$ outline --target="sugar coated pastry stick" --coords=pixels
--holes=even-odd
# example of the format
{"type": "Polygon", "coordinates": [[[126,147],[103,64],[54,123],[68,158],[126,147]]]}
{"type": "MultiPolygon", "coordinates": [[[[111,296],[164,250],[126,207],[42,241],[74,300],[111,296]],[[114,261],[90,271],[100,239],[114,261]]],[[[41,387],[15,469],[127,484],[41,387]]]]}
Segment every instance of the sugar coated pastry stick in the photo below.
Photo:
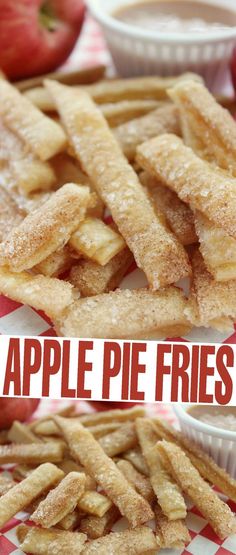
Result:
{"type": "Polygon", "coordinates": [[[198,158],[190,148],[184,145],[183,141],[176,136],[167,134],[153,139],[138,147],[137,161],[142,167],[156,176],[164,184],[176,192],[182,201],[189,203],[192,209],[196,209],[202,212],[213,222],[224,229],[230,235],[236,238],[236,221],[235,217],[236,199],[236,180],[229,175],[213,167],[205,161],[198,158]]]}
{"type": "Polygon", "coordinates": [[[86,217],[83,222],[79,225],[78,229],[73,233],[69,241],[69,245],[79,254],[93,260],[99,264],[104,266],[110,262],[110,260],[125,248],[125,241],[117,232],[107,225],[101,220],[97,218],[86,217]]]}
{"type": "Polygon", "coordinates": [[[128,461],[141,473],[147,477],[149,477],[149,469],[145,459],[139,447],[136,447],[138,448],[128,450],[128,451],[123,454],[123,458],[128,461]]]}
{"type": "Polygon", "coordinates": [[[41,502],[36,510],[31,517],[31,520],[37,524],[45,528],[50,528],[59,522],[69,513],[75,509],[79,499],[83,495],[85,488],[85,474],[76,472],[71,472],[61,481],[57,487],[50,491],[46,498],[41,502]]]}
{"type": "Polygon", "coordinates": [[[208,483],[203,480],[198,471],[192,464],[190,460],[179,446],[167,442],[163,441],[158,443],[159,451],[163,457],[168,469],[180,486],[188,495],[195,505],[210,524],[220,539],[224,539],[230,535],[236,532],[236,520],[235,516],[230,509],[217,495],[211,488],[208,483]]]}
{"type": "Polygon", "coordinates": [[[26,464],[17,464],[19,465],[15,466],[12,472],[12,475],[15,480],[20,481],[21,481],[30,475],[35,468],[35,466],[31,466],[26,464]]]}
{"type": "Polygon", "coordinates": [[[228,110],[222,107],[204,85],[190,80],[185,82],[179,83],[168,92],[170,96],[180,110],[183,127],[184,137],[187,142],[196,152],[200,156],[215,164],[225,170],[230,171],[236,178],[236,164],[235,160],[236,154],[236,124],[234,119],[231,115],[228,110]]]}
{"type": "Polygon", "coordinates": [[[158,503],[155,508],[156,531],[157,535],[160,539],[161,547],[164,549],[184,549],[185,545],[191,541],[191,537],[184,521],[180,519],[175,521],[170,521],[164,514],[161,509],[158,503]]]}
{"type": "MultiPolygon", "coordinates": [[[[217,282],[208,271],[201,255],[199,251],[196,251],[193,255],[192,261],[193,269],[192,294],[190,300],[196,303],[197,315],[197,321],[198,325],[215,328],[219,330],[227,330],[231,331],[236,317],[236,279],[224,282],[217,282]]],[[[187,312],[191,318],[191,303],[190,308],[187,312]]],[[[196,319],[194,315],[193,320],[196,319]]]]}
{"type": "Polygon", "coordinates": [[[155,499],[155,494],[151,485],[150,479],[139,472],[135,468],[129,461],[125,460],[120,460],[117,462],[117,466],[122,473],[123,473],[126,478],[141,496],[142,495],[151,505],[155,499]]]}
{"type": "Polygon", "coordinates": [[[157,432],[160,438],[166,439],[168,442],[172,442],[177,444],[184,450],[194,466],[197,468],[202,477],[208,481],[213,485],[217,486],[225,495],[234,501],[236,501],[236,481],[222,468],[217,465],[213,459],[198,446],[181,433],[176,430],[169,424],[159,419],[155,418],[153,421],[157,432]]]}
{"type": "Polygon", "coordinates": [[[85,427],[89,426],[93,426],[104,423],[113,423],[114,421],[119,422],[123,422],[131,420],[136,420],[137,417],[145,415],[145,409],[141,406],[138,405],[128,409],[116,409],[98,412],[95,412],[90,414],[86,414],[79,417],[80,421],[85,427]]]}
{"type": "Polygon", "coordinates": [[[76,533],[54,529],[50,530],[37,528],[28,527],[28,531],[23,542],[22,542],[20,547],[24,553],[29,553],[33,555],[51,555],[55,553],[57,555],[79,555],[83,550],[86,539],[86,535],[81,533],[76,533]]]}
{"type": "Polygon", "coordinates": [[[101,111],[111,127],[121,125],[131,120],[142,116],[156,109],[161,106],[163,106],[164,102],[156,100],[145,100],[139,99],[137,100],[124,100],[119,102],[113,103],[109,103],[100,105],[101,111]]]}
{"type": "Polygon", "coordinates": [[[25,272],[16,273],[11,271],[4,267],[0,267],[0,292],[5,295],[14,300],[29,305],[38,310],[42,310],[50,316],[53,317],[64,310],[68,305],[72,303],[75,297],[73,294],[73,287],[67,282],[54,278],[46,277],[42,275],[35,275],[25,272]]]}
{"type": "Polygon", "coordinates": [[[63,458],[64,451],[61,445],[57,444],[53,442],[45,444],[41,443],[33,443],[24,445],[20,444],[4,445],[0,446],[0,464],[15,463],[40,464],[46,462],[52,462],[56,463],[61,461],[63,458]]]}
{"type": "Polygon", "coordinates": [[[24,213],[20,210],[18,206],[10,194],[0,185],[0,243],[6,239],[9,235],[13,228],[20,224],[24,218],[24,213]]]}
{"type": "Polygon", "coordinates": [[[130,249],[133,253],[138,266],[145,271],[150,286],[154,289],[173,283],[181,277],[189,274],[189,266],[186,253],[175,237],[169,230],[162,218],[157,216],[152,205],[140,183],[136,174],[123,155],[118,144],[101,113],[85,91],[77,92],[55,82],[48,81],[47,86],[55,100],[64,125],[75,150],[77,156],[84,170],[89,176],[95,188],[99,195],[110,210],[114,221],[130,249]]]}
{"type": "Polygon", "coordinates": [[[111,533],[104,537],[90,542],[86,545],[82,553],[84,555],[106,555],[109,553],[114,553],[117,555],[127,555],[125,554],[136,555],[151,552],[158,553],[158,544],[154,534],[150,528],[141,525],[134,530],[126,530],[122,532],[117,532],[111,533]]]}
{"type": "Polygon", "coordinates": [[[94,516],[103,517],[106,513],[111,507],[112,503],[110,499],[104,495],[96,491],[86,491],[78,501],[78,507],[82,513],[96,515],[94,516]]]}
{"type": "Polygon", "coordinates": [[[126,516],[132,527],[137,526],[146,522],[152,518],[153,514],[148,504],[130,485],[116,466],[112,459],[107,456],[100,445],[93,437],[88,430],[78,423],[72,423],[60,417],[55,417],[55,420],[68,443],[71,452],[76,460],[80,461],[87,470],[118,508],[123,516],[126,516]]]}
{"type": "Polygon", "coordinates": [[[50,255],[44,260],[43,260],[33,268],[38,273],[42,274],[49,277],[57,277],[65,272],[70,269],[74,261],[67,246],[66,246],[56,251],[50,255]]]}
{"type": "Polygon", "coordinates": [[[191,209],[186,203],[182,202],[175,192],[170,190],[148,172],[143,172],[139,175],[142,184],[146,187],[156,210],[161,211],[165,216],[168,224],[173,233],[177,236],[178,240],[184,245],[190,245],[196,243],[198,240],[194,223],[194,215],[191,209]]]}
{"type": "Polygon", "coordinates": [[[126,272],[131,265],[133,258],[133,254],[126,248],[115,256],[104,266],[90,260],[82,260],[71,268],[69,279],[70,283],[79,289],[81,296],[88,297],[103,293],[106,293],[115,289],[120,283],[126,272]]]}
{"type": "Polygon", "coordinates": [[[18,421],[14,421],[9,431],[7,436],[8,440],[9,441],[13,443],[40,443],[41,441],[26,425],[18,421]]]}
{"type": "Polygon", "coordinates": [[[5,523],[16,514],[27,506],[35,499],[48,489],[60,481],[63,477],[63,472],[53,465],[49,463],[45,463],[36,469],[24,480],[9,491],[2,497],[0,499],[0,527],[2,528],[5,523]]]}
{"type": "MultiPolygon", "coordinates": [[[[87,86],[79,87],[79,90],[86,90],[93,99],[99,104],[116,103],[124,101],[151,100],[168,100],[167,90],[172,87],[180,80],[185,79],[191,79],[202,80],[197,74],[184,74],[179,77],[168,78],[156,77],[142,77],[127,79],[106,80],[87,86]]],[[[42,111],[52,111],[56,109],[55,103],[53,98],[50,94],[47,89],[39,86],[25,92],[25,96],[42,111]]],[[[78,90],[75,86],[74,88],[78,90]]]]}
{"type": "Polygon", "coordinates": [[[16,485],[16,482],[10,478],[5,476],[1,474],[0,477],[0,497],[2,497],[4,495],[16,485]]]}
{"type": "Polygon", "coordinates": [[[54,321],[58,333],[64,336],[73,337],[130,338],[154,338],[166,336],[171,336],[175,337],[189,331],[190,325],[184,313],[188,303],[180,290],[173,287],[154,292],[146,289],[134,290],[118,290],[84,299],[74,302],[65,312],[62,318],[58,317],[54,321]]]}
{"type": "Polygon", "coordinates": [[[114,129],[114,134],[121,147],[123,152],[127,158],[131,161],[135,159],[137,146],[146,141],[161,134],[168,133],[172,133],[180,136],[180,125],[178,111],[174,105],[169,105],[167,104],[144,116],[137,118],[119,126],[114,129]]]}
{"type": "Polygon", "coordinates": [[[216,281],[228,281],[236,278],[236,242],[235,238],[231,237],[220,227],[214,225],[208,218],[198,211],[195,212],[195,225],[200,243],[200,250],[206,266],[208,270],[214,277],[216,281]]]}
{"type": "Polygon", "coordinates": [[[96,439],[102,438],[103,437],[110,433],[115,431],[119,429],[121,426],[120,422],[115,422],[113,423],[109,423],[99,424],[95,426],[91,426],[90,425],[89,430],[96,439]]]}
{"type": "Polygon", "coordinates": [[[102,447],[107,455],[112,458],[127,450],[136,446],[138,441],[135,426],[135,424],[131,422],[127,422],[120,427],[116,430],[102,437],[99,442],[102,447]]]}
{"type": "Polygon", "coordinates": [[[13,182],[23,193],[28,194],[33,191],[41,189],[49,189],[56,183],[56,176],[50,164],[42,161],[31,152],[29,150],[22,140],[9,129],[0,121],[1,146],[0,144],[0,165],[7,164],[13,182]]]}
{"type": "Polygon", "coordinates": [[[47,117],[41,112],[24,96],[19,93],[15,87],[5,80],[0,79],[0,115],[6,125],[10,129],[25,142],[29,149],[43,161],[47,160],[65,148],[66,144],[66,137],[61,127],[51,119],[47,117]]]}
{"type": "Polygon", "coordinates": [[[157,448],[156,449],[157,437],[152,422],[147,419],[137,419],[136,424],[137,432],[142,451],[148,465],[150,473],[150,481],[157,498],[159,504],[163,512],[169,520],[175,520],[184,519],[187,513],[185,501],[177,484],[173,480],[164,467],[160,458],[157,448]]]}
{"type": "MultiPolygon", "coordinates": [[[[63,530],[67,531],[71,531],[75,530],[79,528],[82,517],[81,513],[80,513],[77,509],[72,512],[67,514],[57,525],[57,527],[63,530]]],[[[83,532],[82,529],[81,532],[83,532]]]]}
{"type": "Polygon", "coordinates": [[[99,538],[108,534],[113,526],[120,516],[120,514],[116,506],[113,505],[105,514],[103,517],[97,517],[93,515],[88,515],[83,518],[80,523],[80,531],[86,534],[89,539],[95,539],[99,538]]]}
{"type": "Polygon", "coordinates": [[[1,257],[1,262],[7,265],[14,271],[19,272],[23,270],[31,268],[46,258],[65,244],[84,218],[88,207],[90,193],[87,187],[71,184],[67,184],[52,195],[49,200],[36,210],[27,216],[23,222],[14,230],[2,246],[1,257]]]}
{"type": "Polygon", "coordinates": [[[69,85],[87,84],[93,83],[101,79],[104,75],[106,68],[104,65],[97,65],[91,67],[73,71],[68,71],[64,72],[60,70],[59,71],[51,72],[49,74],[32,77],[18,81],[15,84],[18,90],[23,91],[32,89],[34,87],[41,85],[46,77],[50,78],[69,85]]]}

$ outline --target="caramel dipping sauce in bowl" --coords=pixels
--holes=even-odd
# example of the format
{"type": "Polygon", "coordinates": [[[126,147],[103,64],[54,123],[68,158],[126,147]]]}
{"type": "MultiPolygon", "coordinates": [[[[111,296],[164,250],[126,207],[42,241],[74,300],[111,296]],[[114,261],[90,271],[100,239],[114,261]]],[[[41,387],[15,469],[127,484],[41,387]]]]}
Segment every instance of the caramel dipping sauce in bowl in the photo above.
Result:
{"type": "Polygon", "coordinates": [[[209,88],[213,88],[223,71],[227,67],[236,43],[236,0],[86,0],[93,15],[101,25],[117,70],[120,75],[126,77],[132,76],[151,75],[173,76],[187,71],[199,73],[205,80],[209,88]]]}
{"type": "Polygon", "coordinates": [[[228,406],[204,405],[188,405],[183,403],[174,405],[174,411],[178,419],[182,431],[191,441],[200,446],[216,461],[218,465],[225,469],[232,477],[236,478],[236,407],[228,406]]]}

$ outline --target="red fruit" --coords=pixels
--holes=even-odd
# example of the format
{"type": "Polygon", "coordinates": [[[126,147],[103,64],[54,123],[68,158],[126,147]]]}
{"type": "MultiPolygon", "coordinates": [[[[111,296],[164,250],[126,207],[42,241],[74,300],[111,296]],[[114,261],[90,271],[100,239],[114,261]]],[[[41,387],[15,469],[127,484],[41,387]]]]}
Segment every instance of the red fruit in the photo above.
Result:
{"type": "Polygon", "coordinates": [[[18,420],[22,422],[27,421],[37,408],[39,404],[40,400],[36,399],[30,399],[8,398],[0,398],[0,429],[6,429],[10,428],[14,420],[18,420]]]}
{"type": "Polygon", "coordinates": [[[28,77],[52,71],[66,60],[73,48],[80,32],[84,15],[84,0],[0,0],[0,67],[7,76],[14,80],[28,77]]]}

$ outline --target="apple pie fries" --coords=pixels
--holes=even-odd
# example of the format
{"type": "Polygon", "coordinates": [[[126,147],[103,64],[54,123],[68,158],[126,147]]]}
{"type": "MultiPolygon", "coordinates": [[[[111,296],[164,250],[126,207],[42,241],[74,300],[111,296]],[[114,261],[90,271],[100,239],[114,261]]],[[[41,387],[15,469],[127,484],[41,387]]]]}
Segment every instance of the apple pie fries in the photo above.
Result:
{"type": "Polygon", "coordinates": [[[136,174],[123,155],[113,135],[101,113],[87,93],[83,91],[76,91],[52,81],[46,81],[46,85],[56,104],[71,143],[84,170],[88,175],[98,194],[110,210],[115,223],[130,249],[133,253],[137,264],[145,273],[151,288],[155,290],[168,285],[189,274],[190,270],[187,256],[182,246],[168,228],[162,218],[156,214],[151,203],[141,185],[136,174]]]}
{"type": "MultiPolygon", "coordinates": [[[[127,410],[114,410],[82,415],[69,412],[63,416],[52,414],[25,426],[29,430],[33,430],[40,443],[21,443],[21,431],[16,426],[14,439],[17,443],[2,446],[2,452],[8,450],[8,461],[17,463],[12,474],[18,480],[3,476],[0,482],[0,526],[4,526],[19,511],[26,511],[31,527],[23,523],[17,528],[17,535],[22,551],[33,555],[59,553],[64,555],[97,553],[103,555],[114,553],[118,555],[152,553],[158,553],[159,549],[183,549],[191,541],[186,516],[188,509],[184,499],[186,493],[221,540],[236,532],[236,518],[230,507],[209,484],[217,485],[229,498],[235,499],[236,482],[196,445],[192,445],[184,435],[173,428],[166,422],[145,415],[144,409],[138,406],[127,410]],[[46,442],[47,436],[37,434],[40,424],[52,421],[59,435],[51,439],[50,448],[46,442]],[[95,438],[93,433],[94,425],[118,425],[116,431],[104,435],[102,441],[95,438]],[[135,438],[135,447],[124,451],[131,444],[125,438],[125,432],[128,428],[135,438]],[[134,460],[147,460],[147,467],[135,468],[134,460]],[[128,459],[132,451],[137,453],[132,464],[128,459]],[[128,519],[122,526],[119,521],[123,515],[128,519]],[[58,439],[64,443],[64,448],[58,448],[58,439]],[[120,532],[112,528],[117,522],[120,532]],[[53,459],[53,443],[55,443],[53,463],[49,461],[53,459]],[[120,448],[118,453],[117,448],[118,436],[120,448]],[[44,450],[44,460],[41,454],[44,450]]],[[[10,442],[11,432],[8,432],[6,441],[10,442]]]]}

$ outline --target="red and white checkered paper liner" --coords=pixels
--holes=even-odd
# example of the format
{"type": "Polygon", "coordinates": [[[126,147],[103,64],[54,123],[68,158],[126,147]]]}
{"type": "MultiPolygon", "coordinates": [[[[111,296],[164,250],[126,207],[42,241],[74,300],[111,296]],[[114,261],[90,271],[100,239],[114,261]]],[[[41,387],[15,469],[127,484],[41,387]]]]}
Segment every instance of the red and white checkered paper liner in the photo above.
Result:
{"type": "MultiPolygon", "coordinates": [[[[45,336],[56,336],[50,321],[43,313],[0,296],[0,334],[6,335],[45,336]]],[[[224,541],[219,540],[210,527],[195,507],[189,504],[189,510],[187,524],[190,531],[191,541],[185,550],[169,550],[161,551],[159,555],[200,555],[203,551],[205,555],[236,555],[236,535],[224,541]]],[[[91,18],[87,16],[81,36],[76,47],[63,69],[71,69],[82,68],[98,64],[108,65],[110,74],[114,73],[109,53],[106,48],[104,40],[97,25],[91,18]]],[[[6,525],[0,533],[0,555],[22,555],[16,536],[16,527],[22,522],[27,522],[28,514],[21,512],[6,525]]],[[[188,336],[179,338],[185,341],[214,342],[225,343],[236,343],[236,332],[230,336],[226,334],[218,333],[213,330],[195,329],[188,336]]],[[[145,276],[140,270],[135,269],[126,276],[122,283],[123,288],[141,287],[146,285],[145,276]]],[[[170,405],[160,404],[148,406],[149,410],[158,414],[173,423],[175,419],[170,405]]],[[[61,401],[43,401],[41,403],[37,416],[41,416],[54,411],[66,404],[61,401]]],[[[91,410],[91,406],[85,402],[77,402],[78,410],[85,412],[91,410]]],[[[8,473],[12,470],[8,467],[0,468],[0,472],[8,473]]],[[[228,500],[231,509],[236,512],[236,504],[228,500]]],[[[122,529],[122,521],[113,528],[122,529]]]]}

